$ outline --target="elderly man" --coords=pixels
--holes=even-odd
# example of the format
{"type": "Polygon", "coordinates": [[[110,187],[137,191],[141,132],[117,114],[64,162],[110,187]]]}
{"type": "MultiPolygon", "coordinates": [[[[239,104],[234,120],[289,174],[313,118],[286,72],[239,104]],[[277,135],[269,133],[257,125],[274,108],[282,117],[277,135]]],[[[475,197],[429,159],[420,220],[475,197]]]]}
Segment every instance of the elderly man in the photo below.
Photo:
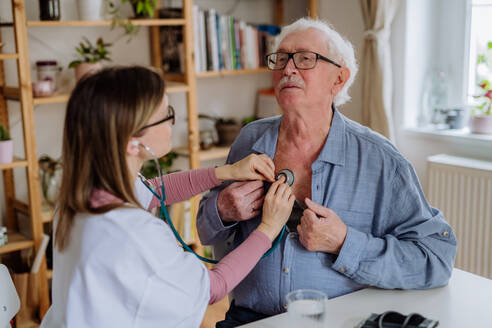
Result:
{"type": "MultiPolygon", "coordinates": [[[[286,293],[296,289],[314,289],[324,291],[330,298],[349,293],[367,286],[376,286],[382,288],[423,289],[445,285],[450,277],[456,251],[456,236],[439,211],[427,203],[414,170],[411,165],[388,140],[343,116],[336,107],[350,99],[347,91],[357,72],[353,46],[324,22],[302,19],[283,29],[277,51],[267,56],[268,67],[272,70],[276,97],[284,115],[254,122],[243,128],[231,149],[227,162],[238,161],[251,153],[266,154],[273,158],[276,172],[287,167],[296,174],[293,189],[297,201],[288,223],[287,232],[276,249],[259,263],[247,277],[234,291],[234,300],[224,322],[218,323],[216,327],[231,327],[285,311],[286,293]]],[[[235,182],[222,189],[213,190],[202,199],[197,221],[200,238],[205,245],[220,245],[234,233],[234,246],[244,240],[259,223],[265,188],[260,181],[247,182],[235,182]]]]}

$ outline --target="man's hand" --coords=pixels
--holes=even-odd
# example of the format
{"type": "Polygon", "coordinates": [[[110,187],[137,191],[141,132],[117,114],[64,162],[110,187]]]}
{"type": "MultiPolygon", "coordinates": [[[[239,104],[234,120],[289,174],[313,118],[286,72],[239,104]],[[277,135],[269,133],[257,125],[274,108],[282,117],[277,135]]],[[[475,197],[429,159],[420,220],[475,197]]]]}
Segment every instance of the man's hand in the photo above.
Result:
{"type": "Polygon", "coordinates": [[[226,222],[231,222],[248,220],[259,215],[262,208],[265,195],[264,194],[263,181],[249,181],[245,182],[234,182],[220,192],[218,196],[217,205],[221,219],[226,222]]]}
{"type": "Polygon", "coordinates": [[[334,211],[315,203],[306,197],[305,202],[308,208],[304,210],[303,215],[301,218],[301,224],[297,226],[300,242],[308,251],[319,251],[329,253],[338,254],[345,240],[347,233],[347,227],[334,211]]]}

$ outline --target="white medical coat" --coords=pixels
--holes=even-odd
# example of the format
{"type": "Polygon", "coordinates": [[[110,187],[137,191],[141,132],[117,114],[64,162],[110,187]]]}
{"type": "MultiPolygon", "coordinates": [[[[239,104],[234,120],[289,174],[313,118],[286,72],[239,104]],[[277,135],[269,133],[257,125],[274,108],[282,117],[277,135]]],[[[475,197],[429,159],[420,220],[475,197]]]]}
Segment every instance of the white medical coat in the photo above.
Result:
{"type": "MultiPolygon", "coordinates": [[[[210,283],[207,269],[195,256],[182,250],[167,224],[144,210],[132,208],[119,208],[101,215],[76,214],[67,249],[60,253],[54,247],[54,266],[52,286],[53,303],[41,324],[41,328],[78,327],[139,327],[199,327],[208,304],[210,293],[210,283]]],[[[143,206],[148,205],[152,196],[139,181],[136,185],[136,193],[143,206]]]]}

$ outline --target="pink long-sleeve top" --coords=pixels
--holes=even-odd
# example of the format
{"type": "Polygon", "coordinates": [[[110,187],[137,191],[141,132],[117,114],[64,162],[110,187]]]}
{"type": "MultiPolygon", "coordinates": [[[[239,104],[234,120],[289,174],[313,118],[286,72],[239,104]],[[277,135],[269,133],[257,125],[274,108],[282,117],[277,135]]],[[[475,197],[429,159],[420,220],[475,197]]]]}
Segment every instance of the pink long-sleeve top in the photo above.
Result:
{"type": "MultiPolygon", "coordinates": [[[[210,270],[208,270],[210,281],[210,305],[220,300],[228,294],[253,268],[262,256],[271,246],[271,240],[261,231],[255,230],[243,243],[225,257],[210,270]]],[[[163,181],[166,193],[166,204],[171,204],[189,199],[193,196],[217,186],[221,183],[216,177],[214,168],[199,169],[173,173],[163,176],[163,181]]],[[[123,201],[103,190],[95,190],[91,197],[91,205],[95,208],[111,203],[116,203],[123,201]]],[[[161,205],[157,197],[153,197],[148,207],[149,210],[161,205]]],[[[153,186],[159,186],[158,178],[148,180],[153,186]]],[[[161,197],[161,191],[157,187],[156,190],[161,197]]]]}

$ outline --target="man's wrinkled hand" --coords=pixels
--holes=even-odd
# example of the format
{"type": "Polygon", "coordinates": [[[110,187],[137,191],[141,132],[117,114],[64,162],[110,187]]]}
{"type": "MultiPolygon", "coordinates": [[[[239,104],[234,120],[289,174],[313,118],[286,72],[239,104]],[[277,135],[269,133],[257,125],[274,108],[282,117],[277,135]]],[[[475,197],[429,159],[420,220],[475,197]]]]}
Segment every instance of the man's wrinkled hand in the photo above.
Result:
{"type": "Polygon", "coordinates": [[[263,204],[265,194],[262,181],[256,180],[258,181],[235,182],[226,187],[219,193],[217,203],[218,210],[222,221],[229,222],[237,222],[252,219],[260,214],[263,204]]]}
{"type": "Polygon", "coordinates": [[[300,242],[308,251],[317,251],[329,253],[338,254],[345,240],[347,233],[347,227],[334,211],[330,209],[315,203],[306,197],[305,202],[308,208],[304,210],[303,215],[301,218],[301,224],[297,226],[300,242]]]}

